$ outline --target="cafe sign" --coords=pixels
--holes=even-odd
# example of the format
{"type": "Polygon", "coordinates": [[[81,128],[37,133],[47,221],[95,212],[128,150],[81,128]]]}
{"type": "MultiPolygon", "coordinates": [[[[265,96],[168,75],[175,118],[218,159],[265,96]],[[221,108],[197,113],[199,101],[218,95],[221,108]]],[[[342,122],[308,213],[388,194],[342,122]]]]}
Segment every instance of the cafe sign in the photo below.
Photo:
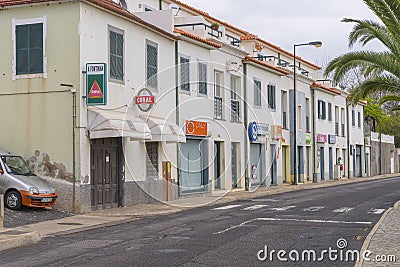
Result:
{"type": "Polygon", "coordinates": [[[150,110],[153,106],[155,102],[155,98],[152,94],[150,90],[143,88],[145,89],[140,90],[138,94],[135,98],[135,102],[141,111],[146,112],[150,110]]]}
{"type": "Polygon", "coordinates": [[[86,97],[87,105],[107,105],[107,76],[106,63],[86,63],[86,97]]]}
{"type": "Polygon", "coordinates": [[[208,123],[206,122],[195,121],[191,120],[187,120],[186,123],[186,135],[189,136],[199,136],[204,137],[208,135],[208,123]]]}

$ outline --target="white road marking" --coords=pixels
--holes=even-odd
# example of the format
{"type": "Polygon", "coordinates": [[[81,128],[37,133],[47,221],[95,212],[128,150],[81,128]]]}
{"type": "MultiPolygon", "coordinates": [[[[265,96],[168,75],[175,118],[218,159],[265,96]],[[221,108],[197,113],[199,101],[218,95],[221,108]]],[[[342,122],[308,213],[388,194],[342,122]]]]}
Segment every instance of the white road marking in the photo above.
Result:
{"type": "Polygon", "coordinates": [[[372,214],[381,214],[386,210],[384,209],[372,209],[367,213],[372,214]]]}
{"type": "Polygon", "coordinates": [[[248,207],[247,207],[241,210],[250,211],[260,209],[269,205],[265,205],[259,204],[261,205],[256,205],[248,207]]]}
{"type": "Polygon", "coordinates": [[[341,208],[334,210],[333,211],[333,212],[338,213],[342,213],[346,212],[347,213],[354,209],[355,208],[345,207],[341,207],[341,208]]]}
{"type": "Polygon", "coordinates": [[[315,206],[311,207],[303,209],[303,211],[314,212],[318,211],[325,208],[325,206],[315,206]]]}
{"type": "Polygon", "coordinates": [[[252,199],[253,202],[276,202],[279,200],[271,199],[252,199]]]}
{"type": "Polygon", "coordinates": [[[319,219],[321,220],[315,219],[306,220],[308,219],[285,218],[257,218],[244,222],[237,225],[234,225],[227,228],[218,232],[212,233],[215,235],[225,233],[234,229],[245,226],[250,223],[257,221],[285,221],[300,222],[319,223],[340,224],[346,224],[348,225],[353,224],[360,225],[358,224],[365,225],[371,225],[372,223],[371,222],[343,221],[325,220],[319,219]]]}
{"type": "Polygon", "coordinates": [[[219,208],[215,208],[212,210],[224,210],[231,209],[242,206],[243,205],[226,205],[228,206],[217,207],[219,208]]]}
{"type": "Polygon", "coordinates": [[[297,206],[284,206],[286,207],[271,208],[270,209],[270,210],[279,211],[283,211],[291,209],[297,206]]]}

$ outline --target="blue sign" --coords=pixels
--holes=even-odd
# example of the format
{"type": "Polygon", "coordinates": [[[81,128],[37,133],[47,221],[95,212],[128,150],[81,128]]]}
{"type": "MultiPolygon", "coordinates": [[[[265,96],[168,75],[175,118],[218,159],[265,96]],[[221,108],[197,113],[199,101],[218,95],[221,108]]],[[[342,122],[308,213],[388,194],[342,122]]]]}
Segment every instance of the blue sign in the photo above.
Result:
{"type": "Polygon", "coordinates": [[[250,124],[249,122],[248,130],[248,134],[250,141],[257,141],[258,135],[258,127],[256,122],[251,122],[250,124]]]}

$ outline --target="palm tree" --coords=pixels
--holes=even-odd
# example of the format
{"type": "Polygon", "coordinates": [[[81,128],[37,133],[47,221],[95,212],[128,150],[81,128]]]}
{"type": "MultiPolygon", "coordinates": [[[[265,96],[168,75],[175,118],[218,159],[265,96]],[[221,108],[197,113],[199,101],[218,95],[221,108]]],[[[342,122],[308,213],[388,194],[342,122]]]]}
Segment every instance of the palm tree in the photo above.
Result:
{"type": "Polygon", "coordinates": [[[369,51],[364,51],[350,52],[342,55],[332,60],[328,65],[325,71],[325,75],[333,74],[333,81],[338,83],[346,76],[348,72],[355,69],[361,72],[364,78],[362,82],[354,87],[351,91],[350,97],[351,101],[355,103],[373,93],[381,92],[387,95],[398,95],[400,92],[400,0],[364,0],[364,2],[375,15],[379,18],[380,22],[376,22],[369,20],[363,20],[344,18],[341,22],[354,23],[355,25],[349,35],[349,46],[351,47],[358,42],[363,46],[374,40],[378,41],[386,48],[383,52],[369,51]]]}

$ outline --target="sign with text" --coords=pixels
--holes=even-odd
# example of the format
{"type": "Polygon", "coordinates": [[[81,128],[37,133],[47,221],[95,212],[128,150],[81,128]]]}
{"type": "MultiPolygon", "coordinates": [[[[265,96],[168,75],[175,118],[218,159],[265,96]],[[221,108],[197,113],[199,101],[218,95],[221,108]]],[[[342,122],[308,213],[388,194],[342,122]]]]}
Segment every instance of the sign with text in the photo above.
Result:
{"type": "Polygon", "coordinates": [[[203,122],[197,121],[187,120],[186,123],[186,135],[195,136],[200,136],[204,137],[208,135],[208,126],[207,122],[203,122]]]}
{"type": "Polygon", "coordinates": [[[138,94],[135,98],[135,102],[138,106],[140,110],[146,112],[150,110],[153,106],[155,102],[155,98],[152,94],[150,90],[143,88],[145,89],[140,90],[138,94]]]}
{"type": "Polygon", "coordinates": [[[280,140],[282,137],[282,126],[278,125],[272,125],[272,138],[276,140],[280,140]]]}
{"type": "Polygon", "coordinates": [[[258,123],[257,124],[257,131],[258,135],[268,135],[269,130],[269,126],[268,124],[258,123]]]}
{"type": "Polygon", "coordinates": [[[330,144],[336,144],[336,135],[329,135],[328,142],[330,144]]]}
{"type": "Polygon", "coordinates": [[[87,105],[107,105],[107,76],[106,63],[86,63],[86,93],[87,105]]]}
{"type": "Polygon", "coordinates": [[[327,143],[327,135],[322,134],[318,134],[316,138],[317,138],[317,143],[327,143]]]}

